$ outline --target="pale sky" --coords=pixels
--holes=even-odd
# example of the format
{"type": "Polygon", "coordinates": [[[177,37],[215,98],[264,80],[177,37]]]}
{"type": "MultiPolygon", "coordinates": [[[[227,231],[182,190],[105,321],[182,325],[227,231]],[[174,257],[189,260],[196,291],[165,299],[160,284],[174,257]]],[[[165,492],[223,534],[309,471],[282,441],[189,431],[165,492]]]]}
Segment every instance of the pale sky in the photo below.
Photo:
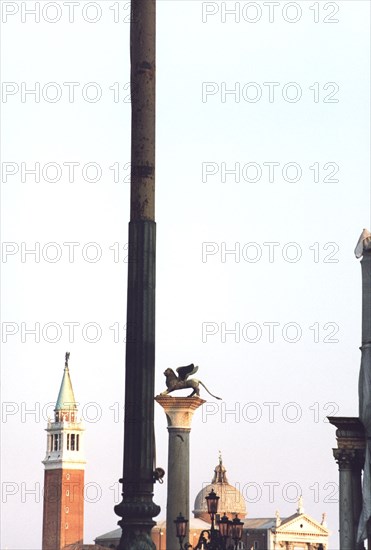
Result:
{"type": "MultiPolygon", "coordinates": [[[[327,415],[358,416],[357,387],[361,338],[361,270],[353,251],[363,227],[370,227],[370,4],[366,1],[312,2],[216,2],[159,0],[157,22],[157,163],[156,167],[157,273],[156,394],[164,389],[163,370],[194,362],[199,366],[199,377],[222,402],[200,393],[209,403],[195,413],[191,437],[191,504],[204,483],[210,482],[220,449],[230,482],[237,485],[245,497],[249,517],[290,515],[296,511],[298,497],[303,494],[305,511],[319,521],[325,511],[332,535],[330,549],[338,549],[338,468],[332,456],[336,430],[324,420],[327,415]]],[[[127,265],[125,261],[129,213],[130,131],[128,2],[106,0],[99,2],[3,2],[1,35],[2,97],[2,377],[2,550],[37,550],[41,549],[43,461],[46,447],[46,421],[56,400],[63,372],[65,350],[71,352],[70,369],[73,386],[86,425],[86,466],[85,543],[117,526],[114,511],[122,469],[123,413],[127,265]],[[36,336],[26,331],[36,327],[36,336]]],[[[167,468],[167,435],[165,415],[156,404],[157,465],[167,468]]],[[[154,501],[162,507],[160,518],[165,518],[166,483],[155,486],[154,501]]]]}

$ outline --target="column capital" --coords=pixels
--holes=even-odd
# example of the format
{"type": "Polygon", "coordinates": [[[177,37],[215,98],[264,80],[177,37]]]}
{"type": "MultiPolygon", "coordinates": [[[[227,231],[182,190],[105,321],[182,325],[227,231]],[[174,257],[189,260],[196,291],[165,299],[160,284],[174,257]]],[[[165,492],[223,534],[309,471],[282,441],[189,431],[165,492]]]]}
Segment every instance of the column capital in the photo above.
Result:
{"type": "Polygon", "coordinates": [[[190,431],[194,411],[206,402],[206,401],[196,396],[192,397],[179,397],[163,396],[159,395],[154,398],[163,408],[165,412],[168,424],[168,430],[180,428],[190,431]]]}
{"type": "Polygon", "coordinates": [[[333,453],[335,460],[339,466],[339,470],[351,470],[355,468],[362,468],[364,456],[362,454],[359,450],[353,449],[335,448],[337,449],[333,449],[333,453]]]}

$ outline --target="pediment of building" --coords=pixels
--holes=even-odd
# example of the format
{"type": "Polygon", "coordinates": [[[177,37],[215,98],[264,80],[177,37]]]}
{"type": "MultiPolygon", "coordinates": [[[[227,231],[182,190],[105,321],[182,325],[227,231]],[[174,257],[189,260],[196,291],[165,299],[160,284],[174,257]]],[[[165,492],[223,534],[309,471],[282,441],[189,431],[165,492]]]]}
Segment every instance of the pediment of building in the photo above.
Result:
{"type": "Polygon", "coordinates": [[[329,536],[329,530],[325,527],[309,516],[305,514],[296,514],[290,517],[283,520],[280,526],[275,528],[275,532],[278,534],[291,534],[316,535],[329,536]]]}

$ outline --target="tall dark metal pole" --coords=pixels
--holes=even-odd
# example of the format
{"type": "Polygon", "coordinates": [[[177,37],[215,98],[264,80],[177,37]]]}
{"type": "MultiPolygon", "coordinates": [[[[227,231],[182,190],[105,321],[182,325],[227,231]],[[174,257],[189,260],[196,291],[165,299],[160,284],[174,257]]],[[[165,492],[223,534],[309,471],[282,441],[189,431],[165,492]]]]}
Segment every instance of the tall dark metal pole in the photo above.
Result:
{"type": "Polygon", "coordinates": [[[362,273],[362,336],[361,357],[361,365],[359,379],[359,417],[365,429],[365,434],[366,446],[363,477],[363,494],[362,511],[359,518],[358,537],[360,541],[368,539],[368,547],[370,547],[371,541],[371,527],[370,523],[371,515],[371,406],[371,245],[370,232],[364,229],[358,242],[355,252],[357,258],[362,257],[361,263],[362,273]]]}
{"type": "Polygon", "coordinates": [[[156,26],[156,0],[131,0],[131,34],[130,38],[132,127],[131,144],[131,204],[129,230],[126,367],[125,390],[124,454],[123,477],[123,500],[114,510],[123,519],[118,523],[122,528],[119,550],[154,550],[155,546],[150,537],[150,532],[155,523],[152,518],[160,513],[160,509],[153,501],[154,463],[154,387],[155,353],[155,256],[156,252],[155,197],[155,48],[156,26]]]}

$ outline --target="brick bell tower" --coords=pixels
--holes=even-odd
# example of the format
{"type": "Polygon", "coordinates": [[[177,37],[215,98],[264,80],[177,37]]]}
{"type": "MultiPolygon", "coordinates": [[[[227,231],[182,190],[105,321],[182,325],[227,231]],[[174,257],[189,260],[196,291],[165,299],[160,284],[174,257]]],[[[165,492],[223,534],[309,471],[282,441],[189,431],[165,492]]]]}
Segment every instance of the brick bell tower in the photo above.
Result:
{"type": "Polygon", "coordinates": [[[68,363],[70,354],[66,352],[64,372],[54,412],[54,419],[48,421],[47,432],[47,451],[43,463],[45,467],[44,480],[43,521],[42,550],[62,550],[66,545],[83,542],[84,502],[84,474],[85,464],[83,443],[84,429],[81,421],[77,416],[77,407],[70,377],[68,363]]]}

